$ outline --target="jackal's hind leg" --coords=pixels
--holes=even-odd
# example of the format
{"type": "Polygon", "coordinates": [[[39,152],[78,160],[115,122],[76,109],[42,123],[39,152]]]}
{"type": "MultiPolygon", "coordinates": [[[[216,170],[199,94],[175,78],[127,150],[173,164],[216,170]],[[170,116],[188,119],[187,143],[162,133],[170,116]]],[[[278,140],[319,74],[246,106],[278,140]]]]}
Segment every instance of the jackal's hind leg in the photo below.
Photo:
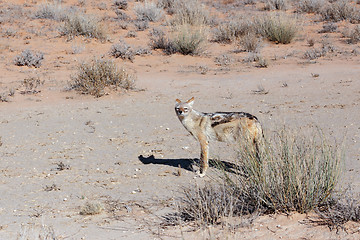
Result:
{"type": "Polygon", "coordinates": [[[204,177],[208,168],[208,158],[209,148],[209,144],[205,137],[203,137],[199,138],[199,140],[201,149],[200,162],[200,170],[197,172],[200,177],[204,177]]]}

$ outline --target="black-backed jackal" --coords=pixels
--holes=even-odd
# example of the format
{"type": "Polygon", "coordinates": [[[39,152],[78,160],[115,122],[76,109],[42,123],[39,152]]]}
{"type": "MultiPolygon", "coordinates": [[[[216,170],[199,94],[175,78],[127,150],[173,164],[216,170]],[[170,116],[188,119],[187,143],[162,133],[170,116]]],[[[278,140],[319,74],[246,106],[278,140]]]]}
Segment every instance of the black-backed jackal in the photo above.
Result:
{"type": "Polygon", "coordinates": [[[214,140],[225,142],[238,142],[247,139],[253,143],[256,149],[260,139],[263,135],[262,128],[257,118],[250,114],[242,112],[226,112],[204,113],[197,111],[193,109],[194,97],[185,102],[182,102],[178,99],[176,99],[175,111],[179,119],[185,128],[199,141],[201,148],[199,177],[204,177],[208,166],[209,141],[214,140]]]}

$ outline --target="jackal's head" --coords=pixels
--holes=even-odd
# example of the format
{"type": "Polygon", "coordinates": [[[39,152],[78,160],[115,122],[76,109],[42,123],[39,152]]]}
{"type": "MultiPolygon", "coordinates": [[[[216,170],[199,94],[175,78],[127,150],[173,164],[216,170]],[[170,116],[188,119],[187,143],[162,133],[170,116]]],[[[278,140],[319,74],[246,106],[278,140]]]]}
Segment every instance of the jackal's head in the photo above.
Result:
{"type": "Polygon", "coordinates": [[[190,115],[189,114],[192,110],[193,105],[194,101],[194,97],[192,97],[192,98],[185,102],[181,102],[178,98],[177,100],[176,98],[175,111],[180,120],[183,120],[186,116],[190,115]]]}

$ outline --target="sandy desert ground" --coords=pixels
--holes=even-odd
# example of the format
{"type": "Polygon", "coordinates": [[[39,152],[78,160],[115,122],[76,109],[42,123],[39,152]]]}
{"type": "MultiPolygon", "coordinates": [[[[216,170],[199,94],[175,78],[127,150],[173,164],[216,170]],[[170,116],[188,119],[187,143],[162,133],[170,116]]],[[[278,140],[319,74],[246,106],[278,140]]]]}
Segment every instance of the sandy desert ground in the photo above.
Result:
{"type": "MultiPolygon", "coordinates": [[[[254,63],[239,62],[247,53],[232,53],[233,45],[209,42],[207,52],[200,56],[167,55],[158,50],[153,50],[151,55],[137,56],[133,62],[112,58],[119,66],[123,65],[137,74],[136,91],[112,91],[100,98],[65,90],[78,63],[96,56],[112,57],[108,54],[110,46],[125,36],[128,31],[120,28],[114,18],[113,1],[104,1],[101,10],[97,1],[61,1],[64,6],[76,6],[91,14],[103,16],[110,39],[104,42],[79,36],[69,41],[57,33],[59,23],[53,20],[32,18],[32,15],[43,1],[0,1],[1,16],[0,61],[0,92],[7,93],[13,91],[15,95],[6,97],[7,101],[0,102],[0,160],[0,239],[36,239],[38,233],[54,231],[57,239],[360,239],[360,223],[347,223],[345,230],[331,231],[327,227],[304,224],[308,216],[301,214],[260,216],[251,224],[244,224],[232,231],[215,226],[195,230],[190,227],[161,227],[161,219],[167,213],[175,211],[175,203],[181,187],[205,184],[210,178],[197,178],[190,166],[199,156],[199,146],[180,124],[173,109],[176,97],[185,100],[195,96],[195,108],[203,112],[224,111],[245,111],[257,116],[267,132],[285,125],[301,131],[315,126],[321,128],[327,136],[344,141],[346,148],[345,170],[341,182],[342,187],[351,184],[355,193],[360,193],[360,67],[360,57],[356,54],[359,44],[348,44],[341,36],[341,30],[353,25],[345,21],[338,23],[340,31],[326,34],[337,51],[311,61],[303,58],[304,52],[309,49],[307,41],[310,37],[315,39],[315,47],[320,45],[323,34],[318,33],[323,23],[306,20],[295,42],[285,45],[265,41],[262,52],[269,61],[268,68],[257,68],[254,63]],[[40,68],[15,65],[13,59],[26,48],[44,52],[44,59],[40,68]],[[38,77],[44,82],[35,94],[22,94],[24,78],[38,77]],[[101,204],[105,209],[100,214],[88,216],[79,215],[80,209],[88,202],[101,204]],[[220,67],[213,59],[225,53],[235,60],[220,67]],[[253,94],[260,86],[267,90],[268,94],[253,94]],[[82,48],[80,52],[74,53],[74,48],[82,48]]],[[[211,143],[211,157],[231,162],[237,155],[222,143],[211,143]]],[[[146,47],[148,30],[137,32],[138,37],[125,39],[129,44],[146,47]]],[[[132,16],[132,8],[137,2],[129,1],[128,14],[132,16]]],[[[301,16],[310,20],[316,17],[310,14],[301,16]]],[[[246,7],[258,12],[256,6],[246,7]]],[[[149,23],[151,28],[160,23],[149,23]]],[[[209,168],[210,177],[214,170],[209,168]]]]}

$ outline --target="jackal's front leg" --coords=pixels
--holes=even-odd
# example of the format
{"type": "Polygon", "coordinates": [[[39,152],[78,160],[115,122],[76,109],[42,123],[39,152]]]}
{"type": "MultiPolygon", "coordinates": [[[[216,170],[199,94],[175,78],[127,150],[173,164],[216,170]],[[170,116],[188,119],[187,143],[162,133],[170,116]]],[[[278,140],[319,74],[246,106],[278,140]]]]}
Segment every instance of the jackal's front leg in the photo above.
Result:
{"type": "Polygon", "coordinates": [[[209,148],[209,144],[206,138],[207,137],[200,137],[199,140],[201,148],[200,163],[200,168],[199,175],[200,177],[204,177],[208,168],[208,158],[209,148]]]}

